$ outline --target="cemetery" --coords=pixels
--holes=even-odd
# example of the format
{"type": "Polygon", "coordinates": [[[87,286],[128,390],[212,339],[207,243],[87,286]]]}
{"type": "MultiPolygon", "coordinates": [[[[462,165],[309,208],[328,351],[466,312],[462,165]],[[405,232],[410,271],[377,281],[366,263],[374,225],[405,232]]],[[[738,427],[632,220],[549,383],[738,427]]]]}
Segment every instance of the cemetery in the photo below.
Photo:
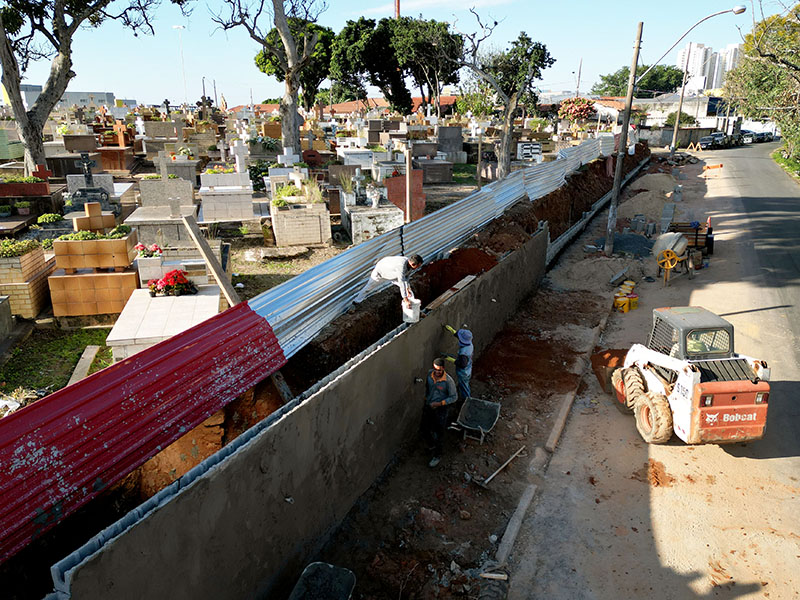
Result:
{"type": "MultiPolygon", "coordinates": [[[[62,368],[36,390],[2,387],[3,396],[24,395],[0,420],[0,428],[39,414],[44,424],[37,436],[57,435],[58,423],[45,409],[86,424],[85,456],[103,456],[93,480],[77,466],[57,487],[65,494],[55,511],[11,498],[20,514],[41,508],[43,528],[29,531],[32,520],[9,522],[7,539],[0,537],[0,584],[18,568],[25,572],[14,594],[55,564],[77,576],[56,582],[60,594],[72,584],[75,599],[92,597],[96,586],[119,585],[121,597],[145,594],[176,564],[176,575],[186,572],[171,543],[160,549],[153,579],[136,584],[101,561],[86,565],[84,543],[105,553],[109,539],[136,564],[145,553],[116,528],[121,518],[143,519],[142,532],[190,527],[178,536],[193,548],[206,547],[205,524],[192,528],[169,499],[206,472],[214,463],[268,437],[274,448],[254,465],[271,480],[262,484],[243,477],[241,497],[220,511],[226,528],[214,557],[228,570],[250,550],[232,540],[231,531],[243,529],[266,573],[245,569],[242,584],[251,596],[257,587],[284,590],[300,566],[381,472],[416,423],[415,411],[397,405],[368,357],[409,370],[413,347],[434,348],[444,312],[453,319],[472,303],[488,314],[484,332],[488,337],[542,278],[548,244],[570,230],[610,192],[615,161],[622,160],[626,175],[639,169],[650,153],[641,143],[617,155],[613,132],[587,131],[592,122],[552,118],[546,127],[524,112],[512,116],[508,129],[493,116],[426,104],[413,112],[375,103],[347,110],[319,102],[299,112],[295,128],[249,104],[229,110],[204,96],[198,104],[53,107],[44,124],[41,163],[31,170],[18,129],[0,127],[0,331],[9,347],[87,331],[83,348],[69,346],[71,374],[68,386],[62,368]],[[428,316],[418,324],[405,324],[395,295],[384,289],[369,297],[359,311],[347,310],[378,258],[422,252],[426,263],[411,283],[428,316]],[[262,538],[263,519],[286,524],[296,520],[283,512],[295,502],[307,509],[321,480],[336,480],[331,469],[349,470],[340,482],[331,484],[330,507],[296,526],[276,525],[273,545],[262,538]],[[300,452],[298,465],[317,452],[326,464],[280,492],[295,463],[282,461],[293,434],[300,452]],[[387,394],[370,410],[367,390],[357,389],[348,408],[339,408],[337,385],[356,375],[387,394]],[[335,432],[330,420],[351,418],[357,423],[376,421],[389,429],[386,434],[335,432]],[[254,534],[238,520],[252,508],[260,484],[267,507],[254,534]],[[146,520],[159,501],[172,523],[146,520]],[[320,431],[319,446],[310,450],[307,431],[320,431]],[[322,397],[334,403],[328,418],[319,407],[322,397]],[[397,427],[389,426],[397,409],[397,427]]],[[[42,344],[39,359],[42,372],[62,351],[42,344]]],[[[416,394],[408,382],[392,376],[388,385],[398,393],[416,394]]],[[[200,574],[207,597],[227,595],[200,574]]],[[[58,474],[71,459],[42,458],[58,474]]],[[[20,471],[36,482],[37,466],[27,459],[20,471]]],[[[212,476],[208,492],[215,502],[223,477],[212,476]]],[[[22,371],[11,352],[4,372],[22,371]]],[[[489,517],[475,527],[497,526],[489,517]]]]}

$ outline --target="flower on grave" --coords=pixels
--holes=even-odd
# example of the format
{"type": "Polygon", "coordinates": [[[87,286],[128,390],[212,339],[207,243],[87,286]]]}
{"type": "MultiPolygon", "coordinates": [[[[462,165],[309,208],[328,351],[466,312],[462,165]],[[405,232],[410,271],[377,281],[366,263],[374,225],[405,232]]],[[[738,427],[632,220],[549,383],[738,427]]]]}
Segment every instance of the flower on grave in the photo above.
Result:
{"type": "Polygon", "coordinates": [[[179,296],[185,294],[196,294],[198,290],[194,284],[186,276],[186,272],[178,269],[166,273],[160,280],[152,279],[148,281],[148,285],[151,295],[159,294],[179,296]]]}
{"type": "Polygon", "coordinates": [[[138,252],[137,256],[145,258],[158,257],[162,255],[162,250],[157,244],[153,244],[149,246],[147,246],[139,242],[134,248],[138,252]]]}

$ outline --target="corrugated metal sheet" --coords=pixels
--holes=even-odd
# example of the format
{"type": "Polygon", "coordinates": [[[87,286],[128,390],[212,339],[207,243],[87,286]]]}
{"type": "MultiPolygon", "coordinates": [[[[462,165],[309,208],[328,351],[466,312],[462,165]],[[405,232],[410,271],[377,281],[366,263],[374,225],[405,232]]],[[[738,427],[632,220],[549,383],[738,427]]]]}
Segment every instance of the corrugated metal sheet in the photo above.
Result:
{"type": "Polygon", "coordinates": [[[2,561],[219,410],[223,406],[285,364],[286,359],[267,321],[256,313],[244,302],[197,326],[80,381],[0,420],[0,557],[2,561]]]}
{"type": "Polygon", "coordinates": [[[609,156],[614,153],[615,145],[615,139],[613,134],[609,133],[600,134],[598,138],[600,146],[600,154],[603,156],[609,156]]]}
{"type": "Polygon", "coordinates": [[[478,229],[499,216],[509,207],[527,196],[532,200],[546,195],[564,184],[566,175],[600,155],[600,142],[595,139],[559,152],[559,160],[516,171],[501,181],[494,182],[461,200],[400,228],[390,231],[348,250],[269,290],[249,301],[253,309],[270,322],[287,358],[294,355],[336,317],[343,312],[366,281],[375,263],[383,256],[418,253],[427,261],[444,251],[456,246],[478,229]]]}

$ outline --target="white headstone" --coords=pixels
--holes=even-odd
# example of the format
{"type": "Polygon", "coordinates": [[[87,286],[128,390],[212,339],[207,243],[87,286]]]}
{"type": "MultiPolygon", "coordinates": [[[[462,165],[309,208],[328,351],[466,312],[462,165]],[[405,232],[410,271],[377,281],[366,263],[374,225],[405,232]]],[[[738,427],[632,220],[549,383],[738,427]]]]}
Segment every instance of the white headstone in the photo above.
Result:
{"type": "Polygon", "coordinates": [[[295,163],[300,161],[300,156],[294,153],[294,149],[290,147],[283,147],[283,154],[278,156],[277,159],[280,164],[285,167],[291,167],[295,163]]]}
{"type": "Polygon", "coordinates": [[[242,140],[237,140],[232,144],[231,149],[232,154],[235,156],[236,170],[237,173],[242,173],[246,172],[246,164],[245,160],[248,153],[247,148],[242,140]]]}
{"type": "Polygon", "coordinates": [[[144,121],[141,116],[136,117],[135,126],[138,135],[144,136],[145,134],[145,130],[144,121]]]}

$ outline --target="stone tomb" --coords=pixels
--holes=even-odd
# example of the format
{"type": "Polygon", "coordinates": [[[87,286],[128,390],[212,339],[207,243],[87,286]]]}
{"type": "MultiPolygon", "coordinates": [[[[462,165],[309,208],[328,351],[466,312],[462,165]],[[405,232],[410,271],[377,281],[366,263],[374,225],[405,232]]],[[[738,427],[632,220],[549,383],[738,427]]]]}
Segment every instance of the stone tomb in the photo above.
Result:
{"type": "Polygon", "coordinates": [[[201,184],[200,195],[202,200],[200,222],[239,221],[253,220],[255,216],[253,208],[253,189],[245,163],[245,157],[247,150],[241,142],[236,142],[232,148],[236,161],[236,173],[201,173],[201,184]]]}
{"type": "Polygon", "coordinates": [[[404,221],[404,212],[392,204],[381,204],[378,208],[356,205],[352,206],[342,205],[341,210],[342,225],[346,228],[354,245],[366,241],[403,225],[404,221]]]}
{"type": "Polygon", "coordinates": [[[193,295],[151,297],[147,289],[134,290],[107,338],[106,344],[112,348],[112,354],[115,362],[124,359],[186,330],[216,315],[220,307],[220,288],[215,285],[198,286],[198,293],[193,295]]]}
{"type": "Polygon", "coordinates": [[[140,201],[142,207],[169,206],[171,198],[177,200],[181,206],[190,207],[195,204],[193,185],[184,179],[162,179],[143,179],[139,181],[140,191],[140,201]]]}
{"type": "Polygon", "coordinates": [[[47,286],[47,278],[55,268],[55,258],[46,259],[42,248],[39,247],[21,256],[11,257],[0,257],[0,295],[8,297],[12,314],[29,319],[36,318],[48,301],[47,286]]]}

